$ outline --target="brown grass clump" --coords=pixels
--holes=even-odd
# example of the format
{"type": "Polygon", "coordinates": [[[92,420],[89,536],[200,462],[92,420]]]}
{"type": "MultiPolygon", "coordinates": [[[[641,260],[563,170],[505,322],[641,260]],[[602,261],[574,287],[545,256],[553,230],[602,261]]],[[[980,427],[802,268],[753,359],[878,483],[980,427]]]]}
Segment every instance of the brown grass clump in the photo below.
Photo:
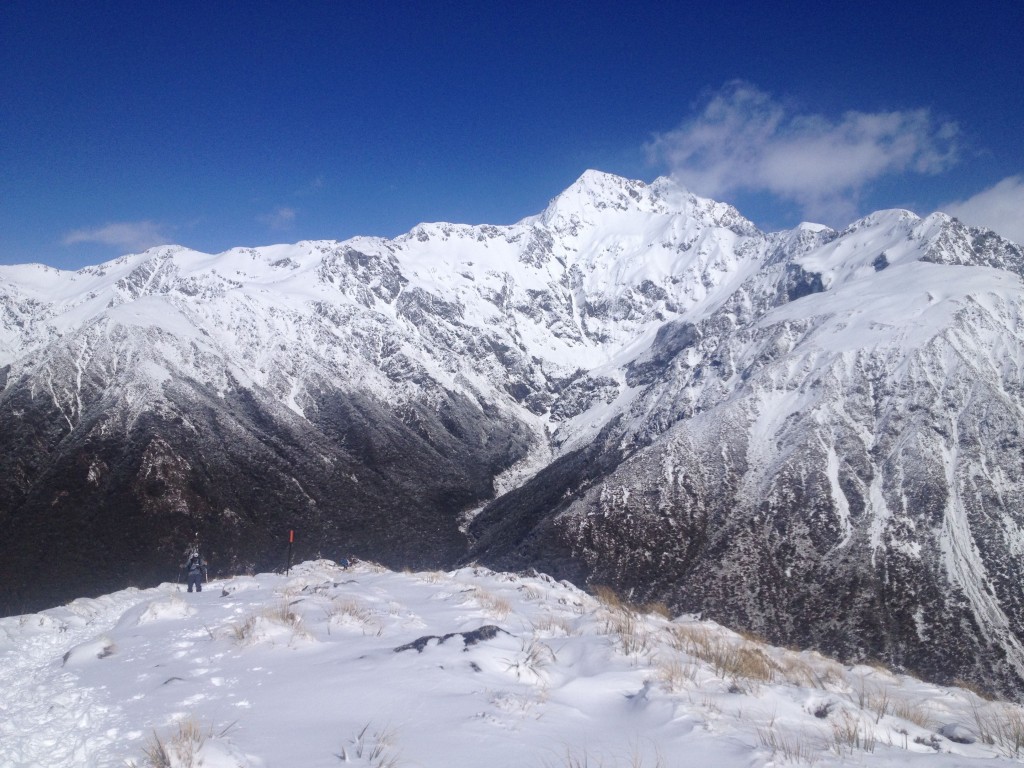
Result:
{"type": "Polygon", "coordinates": [[[273,606],[266,607],[261,611],[248,617],[240,624],[233,624],[228,627],[228,631],[235,641],[241,643],[250,643],[256,639],[256,631],[262,620],[288,627],[293,630],[293,637],[304,634],[300,627],[301,623],[301,616],[292,610],[291,606],[287,603],[280,603],[273,606]]]}
{"type": "Polygon", "coordinates": [[[892,711],[893,716],[915,724],[924,729],[931,730],[935,728],[935,716],[933,711],[926,701],[921,701],[901,699],[893,704],[892,711]]]}
{"type": "Polygon", "coordinates": [[[331,619],[337,618],[350,617],[362,624],[368,623],[372,617],[371,611],[357,600],[353,598],[335,598],[326,606],[325,610],[331,619]]]}
{"type": "Polygon", "coordinates": [[[1018,705],[988,703],[983,705],[976,705],[972,707],[975,726],[980,742],[996,747],[1003,756],[1016,759],[1024,753],[1024,711],[1018,705]]]}
{"type": "Polygon", "coordinates": [[[578,631],[568,620],[545,613],[541,616],[532,622],[532,628],[534,633],[549,633],[560,634],[568,637],[574,635],[578,634],[578,631]]]}
{"type": "Polygon", "coordinates": [[[628,607],[626,602],[611,588],[603,585],[594,585],[592,590],[597,600],[606,608],[613,611],[622,610],[628,607]]]}
{"type": "Polygon", "coordinates": [[[518,588],[523,594],[525,600],[530,601],[538,601],[542,599],[543,593],[537,588],[531,585],[523,585],[518,588]]]}
{"type": "Polygon", "coordinates": [[[640,608],[640,612],[651,615],[656,615],[666,619],[671,620],[674,618],[671,610],[663,601],[656,601],[654,602],[646,603],[640,608]]]}
{"type": "Polygon", "coordinates": [[[824,684],[822,679],[815,667],[806,661],[794,655],[786,654],[777,662],[782,678],[793,685],[801,687],[824,688],[824,684]]]}
{"type": "Polygon", "coordinates": [[[780,762],[797,763],[813,766],[818,760],[820,756],[819,748],[805,735],[784,732],[772,727],[758,728],[757,733],[760,744],[771,751],[773,758],[778,758],[780,762]]]}
{"type": "Polygon", "coordinates": [[[687,687],[687,682],[692,683],[696,681],[697,671],[696,667],[692,662],[683,660],[676,656],[665,659],[659,658],[655,663],[659,680],[667,691],[674,693],[682,691],[687,687]]]}
{"type": "Polygon", "coordinates": [[[723,678],[731,678],[737,682],[771,682],[781,669],[768,655],[754,644],[741,639],[733,640],[720,636],[709,629],[698,625],[673,625],[669,630],[669,644],[677,650],[695,657],[711,665],[716,675],[723,678]]]}
{"type": "Polygon", "coordinates": [[[199,751],[208,738],[212,735],[212,729],[203,730],[196,720],[191,717],[177,722],[177,732],[164,740],[154,731],[143,750],[148,768],[192,768],[197,765],[196,761],[199,751]]]}
{"type": "Polygon", "coordinates": [[[611,611],[605,621],[605,631],[616,639],[625,655],[638,655],[648,652],[651,647],[651,639],[638,615],[627,607],[611,611]]]}
{"type": "Polygon", "coordinates": [[[852,715],[844,710],[831,722],[832,734],[832,746],[838,755],[842,755],[845,751],[851,753],[855,750],[862,750],[868,752],[874,752],[877,742],[877,738],[869,724],[858,717],[852,715]]]}
{"type": "Polygon", "coordinates": [[[490,614],[498,620],[502,620],[506,618],[512,610],[512,606],[508,599],[501,597],[480,589],[476,589],[473,593],[473,597],[484,611],[490,614]]]}

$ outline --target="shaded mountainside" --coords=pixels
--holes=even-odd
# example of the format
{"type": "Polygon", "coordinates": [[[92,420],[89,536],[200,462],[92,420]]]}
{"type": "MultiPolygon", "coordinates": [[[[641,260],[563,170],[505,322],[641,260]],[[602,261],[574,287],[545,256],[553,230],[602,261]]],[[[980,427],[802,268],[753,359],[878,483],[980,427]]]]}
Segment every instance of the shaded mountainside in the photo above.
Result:
{"type": "Polygon", "coordinates": [[[479,537],[470,556],[495,567],[514,568],[532,564],[575,580],[615,586],[638,600],[658,600],[763,634],[776,642],[816,647],[846,658],[880,658],[941,680],[979,680],[1004,693],[1019,693],[1022,668],[1022,554],[1024,467],[1019,449],[1024,422],[1024,353],[1020,281],[1008,271],[909,263],[788,299],[789,269],[764,283],[765,271],[705,321],[663,335],[679,342],[651,352],[632,371],[643,373],[644,391],[608,433],[485,509],[470,530],[479,537]],[[732,334],[723,333],[744,310],[740,307],[764,307],[732,334]]]}
{"type": "Polygon", "coordinates": [[[0,522],[8,533],[0,553],[0,608],[9,613],[172,575],[185,543],[198,531],[215,569],[233,571],[281,566],[288,529],[299,530],[299,556],[356,554],[397,566],[429,568],[476,560],[501,569],[537,568],[582,583],[600,583],[762,634],[775,642],[814,646],[850,659],[878,658],[946,682],[961,678],[1017,695],[1024,679],[1022,462],[1024,345],[1020,247],[936,213],[923,220],[906,211],[879,211],[840,232],[813,225],[765,235],[728,206],[694,197],[663,178],[649,185],[589,171],[538,215],[507,227],[424,224],[396,240],[364,238],[202,254],[171,246],[72,273],[31,266],[0,269],[0,522]]]}
{"type": "Polygon", "coordinates": [[[197,531],[216,572],[283,567],[288,529],[299,530],[296,553],[324,553],[340,558],[349,553],[374,553],[382,562],[438,567],[464,553],[464,537],[452,512],[492,496],[491,477],[525,452],[532,437],[514,423],[489,417],[453,396],[439,411],[413,405],[415,429],[367,395],[327,390],[317,394],[309,420],[244,388],[219,396],[194,386],[175,386],[160,411],[144,411],[128,425],[114,424],[101,393],[91,403],[84,394],[81,418],[69,434],[56,408],[36,408],[29,394],[12,391],[0,422],[0,471],[4,476],[1,523],[7,533],[2,598],[8,612],[101,590],[111,583],[145,584],[173,577],[185,546],[197,531]]]}

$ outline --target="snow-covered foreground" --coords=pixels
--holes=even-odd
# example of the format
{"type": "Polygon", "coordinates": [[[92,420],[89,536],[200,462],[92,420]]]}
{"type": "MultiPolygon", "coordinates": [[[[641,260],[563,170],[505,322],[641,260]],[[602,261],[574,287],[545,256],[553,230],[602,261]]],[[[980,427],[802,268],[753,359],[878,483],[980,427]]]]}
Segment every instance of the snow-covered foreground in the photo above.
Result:
{"type": "Polygon", "coordinates": [[[543,576],[519,576],[472,568],[446,573],[395,573],[364,562],[345,569],[325,560],[298,565],[289,575],[269,574],[210,582],[200,595],[173,584],[82,600],[37,614],[0,619],[0,766],[180,766],[281,768],[352,765],[401,767],[666,766],[876,765],[963,766],[1014,756],[1024,740],[1024,710],[867,666],[846,667],[817,655],[767,647],[711,623],[635,611],[606,595],[599,599],[543,576]]]}

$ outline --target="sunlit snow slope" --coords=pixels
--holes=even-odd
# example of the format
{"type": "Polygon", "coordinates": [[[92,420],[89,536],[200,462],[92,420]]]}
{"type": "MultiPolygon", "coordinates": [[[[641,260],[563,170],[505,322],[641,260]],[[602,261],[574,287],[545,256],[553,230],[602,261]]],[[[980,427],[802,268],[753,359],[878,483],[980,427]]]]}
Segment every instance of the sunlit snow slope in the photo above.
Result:
{"type": "Polygon", "coordinates": [[[545,576],[495,573],[481,568],[399,574],[365,562],[343,569],[329,561],[302,563],[289,574],[261,574],[213,581],[198,595],[173,584],[122,591],[0,621],[0,766],[227,768],[346,765],[403,768],[521,768],[586,765],[679,768],[692,765],[758,768],[786,764],[942,768],[988,765],[994,757],[1019,758],[1024,714],[1019,706],[985,701],[964,690],[942,688],[874,666],[844,666],[818,654],[772,648],[691,616],[667,617],[582,592],[545,576]]]}

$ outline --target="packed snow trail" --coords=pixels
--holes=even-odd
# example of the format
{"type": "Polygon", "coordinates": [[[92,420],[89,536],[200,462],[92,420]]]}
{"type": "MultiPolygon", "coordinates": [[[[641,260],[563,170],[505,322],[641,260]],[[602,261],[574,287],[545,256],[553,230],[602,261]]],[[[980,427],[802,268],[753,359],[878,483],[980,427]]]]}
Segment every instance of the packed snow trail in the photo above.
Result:
{"type": "Polygon", "coordinates": [[[0,619],[0,768],[52,768],[56,766],[92,766],[89,756],[109,740],[107,735],[93,731],[93,724],[110,720],[118,707],[91,689],[82,687],[75,671],[76,666],[91,655],[95,658],[109,647],[104,635],[119,622],[127,607],[146,597],[135,589],[93,599],[78,599],[65,606],[30,615],[0,619]]]}

